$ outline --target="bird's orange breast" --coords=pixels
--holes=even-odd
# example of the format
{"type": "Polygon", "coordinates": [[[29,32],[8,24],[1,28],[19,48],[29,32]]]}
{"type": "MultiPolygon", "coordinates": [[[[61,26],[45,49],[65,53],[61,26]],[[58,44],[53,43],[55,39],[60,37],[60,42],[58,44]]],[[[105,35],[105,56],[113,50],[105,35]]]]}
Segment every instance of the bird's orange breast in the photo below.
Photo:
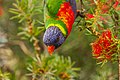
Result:
{"type": "Polygon", "coordinates": [[[69,2],[63,2],[65,3],[61,4],[60,8],[57,14],[58,18],[56,19],[62,20],[66,25],[67,30],[68,32],[68,36],[70,34],[72,27],[73,24],[75,19],[74,14],[74,13],[71,6],[69,2]]]}

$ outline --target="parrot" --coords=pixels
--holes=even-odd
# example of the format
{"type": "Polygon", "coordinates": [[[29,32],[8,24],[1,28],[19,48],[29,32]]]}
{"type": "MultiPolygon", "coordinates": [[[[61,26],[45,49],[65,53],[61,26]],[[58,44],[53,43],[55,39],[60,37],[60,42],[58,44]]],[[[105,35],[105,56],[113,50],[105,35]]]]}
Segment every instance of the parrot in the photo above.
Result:
{"type": "Polygon", "coordinates": [[[44,14],[45,20],[45,28],[46,28],[45,32],[43,36],[43,42],[47,47],[47,49],[50,55],[52,55],[52,53],[53,53],[55,49],[59,48],[65,41],[69,35],[71,31],[73,23],[74,23],[76,16],[77,12],[76,7],[76,1],[74,0],[46,0],[45,10],[44,14]]]}

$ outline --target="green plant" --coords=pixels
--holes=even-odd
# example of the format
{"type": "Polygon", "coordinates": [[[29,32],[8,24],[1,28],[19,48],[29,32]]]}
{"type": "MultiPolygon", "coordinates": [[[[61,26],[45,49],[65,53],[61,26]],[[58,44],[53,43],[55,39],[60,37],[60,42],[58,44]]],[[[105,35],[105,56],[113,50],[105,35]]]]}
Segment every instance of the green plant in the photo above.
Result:
{"type": "Polygon", "coordinates": [[[34,57],[31,61],[32,62],[28,62],[28,64],[27,68],[29,72],[28,75],[31,76],[32,76],[32,80],[37,80],[35,79],[43,80],[47,80],[52,79],[56,80],[65,79],[65,80],[77,78],[79,73],[75,72],[80,70],[78,68],[74,68],[74,64],[71,60],[70,57],[66,58],[62,57],[64,56],[55,55],[49,56],[44,53],[44,55],[40,53],[39,38],[40,34],[45,30],[44,25],[43,19],[41,19],[42,15],[43,15],[43,11],[44,7],[41,7],[42,3],[42,0],[20,0],[22,1],[16,0],[16,3],[13,3],[14,8],[10,8],[9,12],[13,13],[15,15],[10,19],[18,19],[18,23],[22,24],[20,25],[22,26],[18,26],[20,32],[17,34],[19,35],[21,40],[29,40],[33,44],[35,56],[34,57]]]}
{"type": "MultiPolygon", "coordinates": [[[[31,75],[33,80],[38,79],[60,79],[64,78],[67,79],[71,79],[75,77],[77,77],[78,73],[76,72],[77,68],[72,68],[74,67],[72,62],[70,58],[67,58],[61,57],[57,55],[49,56],[44,53],[46,55],[41,54],[41,48],[39,45],[39,43],[41,39],[38,38],[42,33],[45,29],[44,26],[45,26],[44,17],[43,18],[44,12],[44,4],[45,6],[44,0],[16,0],[16,3],[13,3],[14,8],[10,8],[10,10],[9,11],[14,14],[11,18],[12,19],[18,20],[18,23],[22,26],[18,26],[19,30],[18,36],[20,36],[20,40],[26,40],[32,42],[33,47],[34,49],[33,53],[36,53],[33,55],[35,55],[33,59],[29,62],[29,66],[26,68],[31,72],[30,77],[31,75]],[[42,4],[42,8],[41,6],[42,4]]],[[[74,25],[76,29],[82,32],[83,30],[85,34],[87,36],[96,38],[96,40],[94,40],[88,44],[93,43],[91,44],[97,43],[97,45],[93,47],[93,44],[92,47],[92,52],[93,56],[98,62],[98,63],[103,65],[104,64],[108,62],[120,62],[119,54],[120,52],[120,27],[119,29],[120,23],[120,2],[117,0],[109,0],[111,1],[105,0],[80,0],[80,10],[78,15],[81,17],[77,17],[74,25]],[[106,30],[110,30],[110,34],[104,36],[104,37],[101,35],[107,34],[106,30]],[[98,52],[96,57],[95,52],[98,52]],[[100,42],[98,42],[102,40],[104,41],[100,42]],[[108,37],[111,36],[113,37],[108,37]],[[109,53],[110,51],[110,55],[109,53]]],[[[99,74],[103,77],[102,73],[99,74]]]]}
{"type": "Polygon", "coordinates": [[[32,64],[28,64],[27,70],[28,69],[30,71],[28,75],[31,75],[33,79],[34,80],[38,79],[41,80],[59,80],[63,79],[65,80],[74,79],[78,77],[78,75],[76,71],[79,71],[79,68],[75,68],[73,67],[74,63],[72,62],[71,61],[70,57],[66,58],[62,56],[57,56],[59,55],[55,54],[51,56],[43,54],[43,55],[40,56],[42,57],[37,57],[32,59],[30,62],[32,64]]]}
{"type": "Polygon", "coordinates": [[[9,72],[2,72],[2,70],[0,70],[0,79],[3,80],[12,80],[10,79],[11,75],[9,72]]]}

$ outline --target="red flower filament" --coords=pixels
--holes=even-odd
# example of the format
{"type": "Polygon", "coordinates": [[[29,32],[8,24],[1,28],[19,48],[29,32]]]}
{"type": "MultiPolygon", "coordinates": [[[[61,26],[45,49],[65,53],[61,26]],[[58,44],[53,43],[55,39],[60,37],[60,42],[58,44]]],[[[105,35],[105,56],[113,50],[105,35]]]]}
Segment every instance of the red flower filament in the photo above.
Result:
{"type": "Polygon", "coordinates": [[[114,10],[119,4],[119,2],[117,0],[113,6],[114,10]]]}
{"type": "Polygon", "coordinates": [[[101,11],[103,14],[108,12],[109,10],[109,6],[106,4],[105,4],[101,7],[101,11]]]}
{"type": "Polygon", "coordinates": [[[94,18],[93,14],[88,13],[87,15],[86,13],[86,18],[89,19],[94,18]]]}
{"type": "Polygon", "coordinates": [[[106,30],[106,32],[105,30],[93,44],[92,42],[92,50],[93,52],[92,53],[95,58],[101,60],[106,60],[104,59],[109,60],[113,57],[111,56],[116,52],[114,51],[118,51],[116,50],[117,48],[117,44],[116,46],[114,39],[113,41],[112,35],[110,30],[106,30]]]}

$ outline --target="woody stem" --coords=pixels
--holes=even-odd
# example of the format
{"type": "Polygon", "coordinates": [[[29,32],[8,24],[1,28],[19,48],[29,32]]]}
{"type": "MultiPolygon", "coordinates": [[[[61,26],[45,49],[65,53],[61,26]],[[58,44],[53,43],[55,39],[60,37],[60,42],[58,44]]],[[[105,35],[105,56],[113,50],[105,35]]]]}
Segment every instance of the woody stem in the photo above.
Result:
{"type": "Polygon", "coordinates": [[[120,80],[120,47],[118,47],[118,76],[119,80],[120,80]]]}

